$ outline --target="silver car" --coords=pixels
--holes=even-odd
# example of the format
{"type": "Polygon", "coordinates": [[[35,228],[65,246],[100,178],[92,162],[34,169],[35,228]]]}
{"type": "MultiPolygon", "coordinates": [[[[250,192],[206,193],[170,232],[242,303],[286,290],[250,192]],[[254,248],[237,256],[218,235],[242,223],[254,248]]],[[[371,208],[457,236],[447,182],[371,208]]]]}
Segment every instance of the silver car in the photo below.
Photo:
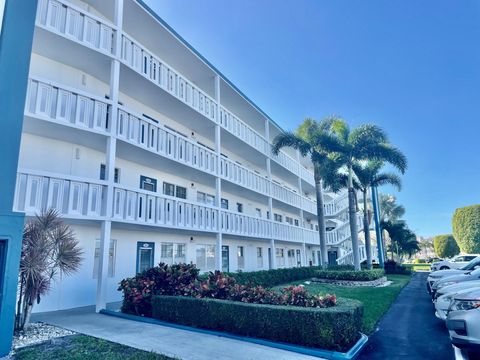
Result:
{"type": "Polygon", "coordinates": [[[456,295],[450,306],[446,322],[452,343],[456,347],[460,349],[471,359],[480,359],[480,290],[477,289],[472,291],[456,295]]]}
{"type": "Polygon", "coordinates": [[[480,257],[477,257],[471,261],[466,265],[458,269],[443,270],[437,271],[430,273],[427,279],[427,289],[430,294],[432,291],[432,286],[434,283],[436,281],[447,276],[458,275],[475,269],[475,267],[480,266],[480,257]]]}
{"type": "Polygon", "coordinates": [[[432,296],[435,300],[435,293],[441,289],[447,286],[467,281],[471,281],[480,280],[480,267],[470,272],[464,273],[458,275],[450,276],[442,278],[434,282],[432,286],[432,296]]]}
{"type": "MultiPolygon", "coordinates": [[[[437,297],[434,303],[435,309],[435,316],[441,320],[446,321],[450,306],[454,298],[466,293],[470,293],[473,290],[480,290],[480,286],[478,284],[468,288],[459,289],[453,292],[448,292],[437,297]]],[[[462,283],[456,285],[448,286],[447,288],[474,283],[479,283],[475,281],[470,282],[462,283]]]]}

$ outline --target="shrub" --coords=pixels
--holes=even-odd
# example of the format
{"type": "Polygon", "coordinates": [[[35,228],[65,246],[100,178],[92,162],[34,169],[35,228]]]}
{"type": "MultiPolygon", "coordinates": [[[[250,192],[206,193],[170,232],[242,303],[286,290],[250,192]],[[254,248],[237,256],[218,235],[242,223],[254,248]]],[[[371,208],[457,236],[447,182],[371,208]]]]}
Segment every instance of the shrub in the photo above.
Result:
{"type": "Polygon", "coordinates": [[[295,281],[308,279],[314,277],[317,270],[321,269],[321,267],[297,267],[295,268],[276,269],[250,272],[228,273],[226,274],[232,277],[240,284],[245,284],[260,285],[266,287],[271,287],[295,281]]]}
{"type": "Polygon", "coordinates": [[[439,235],[434,237],[433,242],[435,254],[440,257],[445,258],[443,257],[449,258],[454,256],[460,253],[460,250],[453,236],[449,234],[444,235],[439,235]]]}
{"type": "Polygon", "coordinates": [[[358,340],[361,329],[363,312],[362,304],[358,301],[343,299],[339,300],[339,306],[324,308],[307,308],[288,306],[249,304],[240,302],[212,299],[202,299],[185,297],[163,296],[153,296],[153,317],[160,320],[196,327],[227,332],[239,335],[259,338],[339,351],[344,351],[352,346],[358,340]]]}
{"type": "Polygon", "coordinates": [[[417,258],[413,260],[413,264],[425,264],[426,262],[426,260],[425,259],[421,259],[417,258]]]}
{"type": "Polygon", "coordinates": [[[373,270],[350,271],[337,271],[317,270],[316,275],[317,278],[333,280],[361,281],[370,281],[378,279],[385,275],[384,269],[371,269],[373,270]]]}
{"type": "Polygon", "coordinates": [[[393,260],[386,260],[384,264],[384,268],[385,274],[399,274],[408,275],[412,273],[412,271],[401,264],[399,264],[393,260]]]}
{"type": "Polygon", "coordinates": [[[454,213],[452,221],[453,235],[461,251],[465,253],[480,253],[480,205],[474,205],[456,209],[454,213]]]}
{"type": "Polygon", "coordinates": [[[333,265],[326,268],[322,270],[333,271],[351,271],[355,270],[355,267],[352,265],[333,265]]]}
{"type": "Polygon", "coordinates": [[[336,299],[334,295],[319,296],[309,294],[303,286],[292,286],[285,288],[278,292],[265,288],[259,285],[247,284],[238,284],[234,278],[219,271],[211,272],[204,277],[200,278],[198,269],[194,265],[180,264],[169,266],[162,263],[156,267],[149,269],[134,277],[122,280],[118,289],[123,292],[122,312],[146,316],[151,316],[152,312],[151,301],[153,295],[162,295],[217,299],[253,303],[277,305],[288,305],[306,307],[327,307],[335,305],[336,299]]]}

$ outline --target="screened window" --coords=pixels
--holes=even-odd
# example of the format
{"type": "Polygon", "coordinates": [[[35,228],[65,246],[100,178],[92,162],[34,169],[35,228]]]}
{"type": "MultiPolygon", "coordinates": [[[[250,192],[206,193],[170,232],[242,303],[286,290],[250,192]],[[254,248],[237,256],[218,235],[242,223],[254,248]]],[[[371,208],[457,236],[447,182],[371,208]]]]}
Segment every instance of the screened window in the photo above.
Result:
{"type": "MultiPolygon", "coordinates": [[[[114,277],[115,275],[115,268],[116,246],[116,240],[111,239],[109,245],[108,268],[108,277],[114,277]]],[[[100,241],[98,238],[95,243],[94,262],[93,274],[93,278],[97,278],[98,276],[98,270],[100,258],[100,241]]]]}
{"type": "Polygon", "coordinates": [[[238,268],[239,270],[243,270],[245,266],[244,248],[243,246],[238,246],[237,249],[237,262],[238,268]]]}
{"type": "Polygon", "coordinates": [[[221,200],[221,208],[223,209],[227,209],[227,211],[229,207],[229,203],[227,199],[223,198],[221,200]]]}
{"type": "Polygon", "coordinates": [[[282,220],[282,215],[274,213],[274,221],[281,222],[282,222],[283,218],[282,220]]]}
{"type": "Polygon", "coordinates": [[[176,197],[179,198],[186,199],[186,197],[187,189],[185,187],[177,186],[176,187],[176,197]]]}
{"type": "Polygon", "coordinates": [[[257,247],[257,268],[263,268],[263,248],[261,247],[257,247]]]}
{"type": "MultiPolygon", "coordinates": [[[[100,180],[106,180],[106,166],[105,164],[101,164],[100,167],[100,180]]],[[[119,180],[120,172],[119,168],[115,168],[114,171],[114,181],[115,183],[119,183],[119,180]]]]}
{"type": "Polygon", "coordinates": [[[163,194],[170,196],[175,196],[175,185],[173,184],[168,183],[164,182],[163,185],[163,194]]]}
{"type": "Polygon", "coordinates": [[[185,263],[186,259],[185,258],[185,244],[167,243],[161,243],[161,262],[168,264],[181,263],[185,263]]]}
{"type": "Polygon", "coordinates": [[[235,204],[237,205],[237,212],[242,213],[243,213],[243,204],[239,203],[235,204]]]}
{"type": "Polygon", "coordinates": [[[196,245],[196,264],[198,268],[202,271],[210,271],[215,269],[215,245],[196,245]]]}

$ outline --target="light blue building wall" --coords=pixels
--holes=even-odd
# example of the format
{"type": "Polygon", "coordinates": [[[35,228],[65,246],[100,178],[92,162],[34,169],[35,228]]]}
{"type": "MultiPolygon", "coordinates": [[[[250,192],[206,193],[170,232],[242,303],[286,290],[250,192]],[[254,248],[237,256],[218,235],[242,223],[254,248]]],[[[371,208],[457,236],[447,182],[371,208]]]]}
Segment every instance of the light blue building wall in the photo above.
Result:
{"type": "Polygon", "coordinates": [[[0,7],[4,7],[0,33],[0,192],[0,357],[7,354],[10,350],[12,338],[18,273],[22,234],[24,219],[23,214],[12,212],[19,150],[23,120],[24,106],[35,18],[37,0],[0,0],[0,7]]]}

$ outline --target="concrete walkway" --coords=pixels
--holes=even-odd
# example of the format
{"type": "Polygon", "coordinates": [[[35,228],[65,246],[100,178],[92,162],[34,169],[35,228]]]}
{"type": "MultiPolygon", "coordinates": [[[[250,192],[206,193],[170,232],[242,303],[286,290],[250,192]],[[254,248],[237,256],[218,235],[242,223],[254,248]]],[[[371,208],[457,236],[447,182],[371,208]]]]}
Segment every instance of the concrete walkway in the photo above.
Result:
{"type": "Polygon", "coordinates": [[[179,358],[183,360],[210,360],[214,359],[231,360],[319,360],[319,358],[303,355],[287,351],[226,338],[156,325],[133,321],[95,313],[93,307],[46,313],[34,314],[32,320],[41,321],[80,333],[141,349],[179,358]]]}
{"type": "Polygon", "coordinates": [[[382,360],[386,359],[393,360],[399,359],[418,360],[432,359],[439,360],[454,360],[454,354],[447,330],[443,322],[437,319],[434,314],[434,310],[431,299],[426,290],[426,279],[429,273],[416,273],[409,284],[403,289],[394,303],[379,323],[377,331],[371,335],[368,343],[359,356],[359,360],[382,360]]]}

